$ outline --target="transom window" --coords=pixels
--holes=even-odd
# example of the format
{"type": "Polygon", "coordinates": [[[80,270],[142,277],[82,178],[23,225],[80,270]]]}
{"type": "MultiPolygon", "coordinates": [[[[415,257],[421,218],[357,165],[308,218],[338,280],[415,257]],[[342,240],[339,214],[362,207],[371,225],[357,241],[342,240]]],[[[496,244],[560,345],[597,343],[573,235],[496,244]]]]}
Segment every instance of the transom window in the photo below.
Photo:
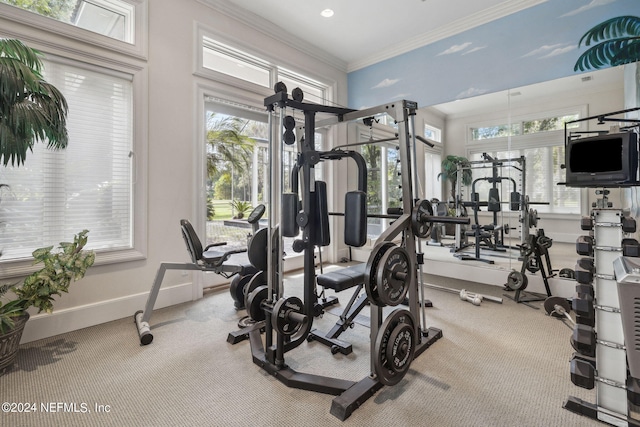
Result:
{"type": "MultiPolygon", "coordinates": [[[[532,134],[540,132],[559,130],[564,129],[565,122],[569,122],[579,118],[579,113],[526,120],[509,124],[501,124],[486,126],[470,127],[471,136],[471,140],[475,141],[513,136],[532,134]]],[[[568,124],[568,128],[576,128],[578,124],[568,124]]]]}
{"type": "Polygon", "coordinates": [[[49,18],[99,34],[118,40],[133,44],[134,38],[135,6],[123,0],[69,0],[47,1],[5,0],[0,0],[0,2],[49,18]]]}

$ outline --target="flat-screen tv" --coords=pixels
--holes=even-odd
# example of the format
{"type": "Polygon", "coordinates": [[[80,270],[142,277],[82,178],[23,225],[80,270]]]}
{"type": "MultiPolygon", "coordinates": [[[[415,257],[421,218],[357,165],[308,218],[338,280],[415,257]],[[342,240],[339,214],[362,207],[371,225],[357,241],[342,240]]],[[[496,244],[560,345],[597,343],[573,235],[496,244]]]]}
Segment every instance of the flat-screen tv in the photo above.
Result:
{"type": "Polygon", "coordinates": [[[566,185],[570,187],[620,187],[640,185],[638,174],[638,138],[636,132],[622,132],[610,134],[572,139],[567,142],[565,153],[566,185]]]}

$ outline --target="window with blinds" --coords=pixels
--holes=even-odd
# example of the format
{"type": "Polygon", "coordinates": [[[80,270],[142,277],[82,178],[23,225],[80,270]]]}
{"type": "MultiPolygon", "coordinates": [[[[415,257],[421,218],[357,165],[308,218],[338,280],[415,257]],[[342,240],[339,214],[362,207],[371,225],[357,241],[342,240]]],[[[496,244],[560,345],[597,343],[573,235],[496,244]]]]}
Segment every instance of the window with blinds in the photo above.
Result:
{"type": "Polygon", "coordinates": [[[32,152],[28,153],[24,165],[0,168],[0,183],[9,185],[3,191],[0,207],[0,244],[3,262],[29,257],[34,249],[71,240],[76,233],[84,229],[90,230],[88,249],[127,249],[133,247],[133,200],[132,196],[133,170],[133,85],[131,75],[84,68],[71,64],[45,61],[45,79],[57,87],[65,96],[69,105],[68,122],[69,144],[65,150],[56,151],[48,150],[45,143],[36,143],[32,152]]]}

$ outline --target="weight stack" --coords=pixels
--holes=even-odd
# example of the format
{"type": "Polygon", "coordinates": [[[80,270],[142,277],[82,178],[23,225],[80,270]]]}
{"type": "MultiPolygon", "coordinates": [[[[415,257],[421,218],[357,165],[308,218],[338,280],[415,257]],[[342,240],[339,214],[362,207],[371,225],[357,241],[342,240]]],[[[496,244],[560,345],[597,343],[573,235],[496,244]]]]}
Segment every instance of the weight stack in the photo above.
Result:
{"type": "MultiPolygon", "coordinates": [[[[628,414],[628,403],[626,390],[624,386],[627,380],[627,356],[624,347],[624,338],[620,308],[620,301],[614,268],[614,261],[622,255],[622,242],[623,238],[622,221],[623,215],[621,210],[611,209],[593,209],[592,214],[594,227],[593,234],[593,247],[595,272],[594,276],[595,308],[595,328],[597,336],[596,351],[596,371],[599,379],[603,379],[596,382],[597,406],[626,418],[628,414]]],[[[598,411],[598,418],[605,417],[598,411]]]]}

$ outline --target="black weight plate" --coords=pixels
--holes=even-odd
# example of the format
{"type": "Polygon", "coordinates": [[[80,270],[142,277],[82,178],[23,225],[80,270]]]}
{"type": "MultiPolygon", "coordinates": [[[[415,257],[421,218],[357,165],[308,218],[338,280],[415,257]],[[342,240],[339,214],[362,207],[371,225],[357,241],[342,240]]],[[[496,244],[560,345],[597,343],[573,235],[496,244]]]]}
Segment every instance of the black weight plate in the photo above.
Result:
{"type": "Polygon", "coordinates": [[[295,334],[303,324],[289,318],[287,314],[291,311],[302,314],[303,310],[303,303],[298,297],[290,297],[286,298],[282,298],[274,305],[272,313],[272,326],[280,333],[287,336],[295,334]]]}
{"type": "Polygon", "coordinates": [[[555,317],[561,318],[565,318],[564,313],[568,313],[571,311],[571,307],[569,303],[565,298],[554,296],[547,298],[544,302],[543,306],[548,315],[555,317]],[[558,306],[562,309],[557,310],[556,306],[558,306]],[[564,312],[561,311],[564,310],[564,312]]]}
{"type": "Polygon", "coordinates": [[[236,308],[240,309],[244,308],[245,298],[245,288],[253,276],[251,275],[246,275],[242,276],[236,275],[232,280],[230,286],[230,292],[236,308]]]}
{"type": "Polygon", "coordinates": [[[432,226],[432,222],[427,222],[422,219],[423,215],[433,216],[433,209],[430,200],[419,200],[414,207],[412,213],[411,224],[412,230],[417,237],[421,238],[425,238],[429,236],[432,226]]]}
{"type": "Polygon", "coordinates": [[[265,320],[266,316],[265,311],[261,308],[261,303],[268,298],[268,286],[259,286],[248,294],[247,301],[247,311],[250,317],[256,322],[260,321],[265,320]]]}
{"type": "Polygon", "coordinates": [[[261,228],[253,235],[249,244],[247,255],[250,263],[257,269],[262,271],[266,270],[268,266],[267,257],[267,244],[268,228],[261,228]]]}
{"type": "Polygon", "coordinates": [[[412,267],[409,255],[405,249],[401,247],[396,246],[385,251],[376,267],[376,293],[378,297],[385,305],[394,306],[401,304],[407,293],[411,281],[412,267]]]}
{"type": "Polygon", "coordinates": [[[260,286],[267,286],[267,279],[263,271],[256,273],[252,276],[247,284],[244,288],[244,294],[243,299],[245,308],[249,308],[248,296],[250,293],[260,286]]]}
{"type": "Polygon", "coordinates": [[[384,241],[376,244],[376,245],[371,252],[366,265],[365,270],[364,284],[367,296],[371,303],[380,306],[384,306],[384,303],[379,298],[377,294],[376,278],[377,266],[382,257],[387,250],[396,245],[391,242],[384,241]]]}
{"type": "Polygon", "coordinates": [[[413,327],[405,323],[399,323],[391,332],[386,349],[386,364],[395,372],[402,375],[407,372],[413,358],[415,347],[415,336],[413,327]]]}
{"type": "Polygon", "coordinates": [[[507,284],[510,289],[514,290],[525,289],[528,283],[527,276],[518,271],[515,270],[509,273],[508,278],[507,284]]]}
{"type": "Polygon", "coordinates": [[[374,344],[373,361],[374,370],[377,377],[378,381],[385,385],[394,385],[401,381],[408,369],[413,357],[413,349],[415,346],[415,322],[410,312],[403,309],[395,309],[384,321],[379,330],[374,344]],[[410,326],[410,338],[411,344],[410,357],[406,357],[406,360],[394,362],[388,358],[388,354],[399,354],[399,351],[387,348],[399,339],[400,333],[404,331],[404,325],[410,326]],[[390,339],[394,337],[393,341],[390,339]]]}

